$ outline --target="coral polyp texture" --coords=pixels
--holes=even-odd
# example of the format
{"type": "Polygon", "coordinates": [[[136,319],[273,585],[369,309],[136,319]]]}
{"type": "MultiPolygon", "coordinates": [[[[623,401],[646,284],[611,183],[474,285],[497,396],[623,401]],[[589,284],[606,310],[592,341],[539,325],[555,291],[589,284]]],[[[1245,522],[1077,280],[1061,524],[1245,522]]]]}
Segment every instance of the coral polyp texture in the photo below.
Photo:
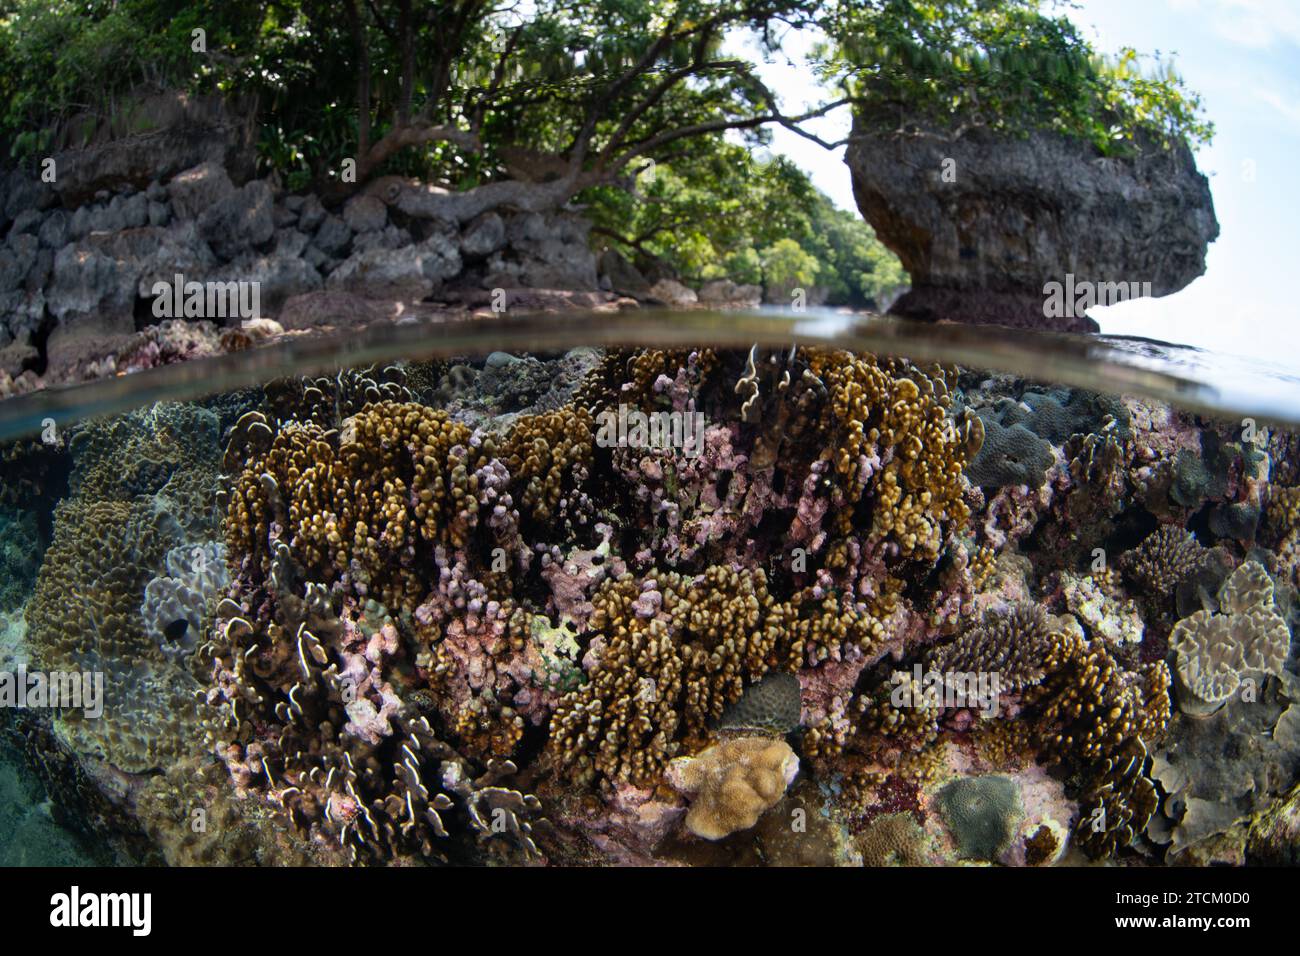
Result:
{"type": "Polygon", "coordinates": [[[564,354],[462,356],[337,371],[75,425],[57,447],[27,440],[5,448],[0,520],[43,539],[30,552],[4,552],[0,653],[27,666],[106,675],[103,716],[60,710],[41,733],[132,815],[157,856],[172,863],[352,864],[806,862],[870,866],[1293,861],[1300,690],[1292,634],[1300,569],[1297,443],[1278,430],[1253,443],[1237,428],[1140,399],[1031,385],[1012,378],[833,349],[576,349],[564,354]],[[185,808],[199,801],[220,821],[221,833],[190,831],[185,808]]]}

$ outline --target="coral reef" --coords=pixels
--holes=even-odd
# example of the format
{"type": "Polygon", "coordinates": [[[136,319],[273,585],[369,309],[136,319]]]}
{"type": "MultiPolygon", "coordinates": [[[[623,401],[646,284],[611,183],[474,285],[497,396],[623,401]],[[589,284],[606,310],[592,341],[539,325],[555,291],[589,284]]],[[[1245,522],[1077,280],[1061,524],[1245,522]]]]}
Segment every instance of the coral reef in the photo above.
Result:
{"type": "Polygon", "coordinates": [[[1300,764],[1291,622],[1296,617],[1300,510],[1279,436],[1252,446],[1234,429],[1146,403],[831,349],[575,349],[560,356],[494,354],[348,369],[69,427],[58,449],[8,449],[21,479],[1,519],[50,538],[45,552],[4,552],[3,661],[106,674],[105,717],[53,714],[40,734],[132,809],[132,833],[165,862],[251,865],[537,863],[908,865],[971,863],[1041,867],[1086,857],[1119,862],[1284,859],[1285,800],[1300,764]],[[215,826],[188,827],[197,806],[215,826]]]}

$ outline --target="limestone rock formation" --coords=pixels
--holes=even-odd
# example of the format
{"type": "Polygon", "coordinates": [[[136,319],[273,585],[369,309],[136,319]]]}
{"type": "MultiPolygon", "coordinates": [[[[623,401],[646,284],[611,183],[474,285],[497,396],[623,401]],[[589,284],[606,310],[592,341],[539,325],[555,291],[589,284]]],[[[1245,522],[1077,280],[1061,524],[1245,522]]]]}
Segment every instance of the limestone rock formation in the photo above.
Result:
{"type": "MultiPolygon", "coordinates": [[[[846,156],[859,209],[884,244],[895,252],[911,276],[912,288],[891,308],[893,313],[920,320],[947,320],[1076,331],[1096,331],[1097,325],[1067,292],[1065,315],[1045,315],[1046,283],[1089,283],[1098,294],[1102,283],[1136,283],[1136,289],[1158,297],[1177,291],[1205,272],[1206,247],[1219,233],[1208,183],[1186,145],[1163,151],[1151,145],[1134,157],[1103,157],[1091,145],[1044,130],[1019,139],[979,128],[954,136],[932,130],[876,132],[859,117],[846,156]]],[[[1104,289],[1114,299],[1115,286],[1104,289]]]]}

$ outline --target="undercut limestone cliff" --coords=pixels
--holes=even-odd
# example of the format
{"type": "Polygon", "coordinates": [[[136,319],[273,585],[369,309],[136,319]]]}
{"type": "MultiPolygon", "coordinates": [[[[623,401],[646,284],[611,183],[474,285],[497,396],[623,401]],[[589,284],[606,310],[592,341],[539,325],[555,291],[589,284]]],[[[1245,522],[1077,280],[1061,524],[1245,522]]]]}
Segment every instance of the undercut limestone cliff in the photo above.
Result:
{"type": "Polygon", "coordinates": [[[1089,144],[1044,130],[1021,138],[978,128],[954,134],[930,130],[876,132],[859,118],[846,156],[859,209],[884,244],[896,253],[912,278],[912,288],[890,310],[895,314],[920,320],[945,320],[1076,331],[1097,331],[1082,292],[1090,288],[1096,305],[1101,295],[1132,297],[1131,292],[1161,296],[1180,290],[1204,272],[1207,245],[1220,233],[1207,180],[1184,144],[1165,150],[1149,144],[1133,157],[1105,157],[1089,144]],[[1045,285],[1062,284],[1062,309],[1052,308],[1045,285]]]}

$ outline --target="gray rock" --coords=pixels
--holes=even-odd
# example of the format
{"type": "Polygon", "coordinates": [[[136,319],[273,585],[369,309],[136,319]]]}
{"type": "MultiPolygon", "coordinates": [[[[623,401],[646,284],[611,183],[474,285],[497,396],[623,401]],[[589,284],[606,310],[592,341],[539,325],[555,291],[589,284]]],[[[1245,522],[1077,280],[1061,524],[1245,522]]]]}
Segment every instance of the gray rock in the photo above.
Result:
{"type": "Polygon", "coordinates": [[[638,298],[645,298],[649,293],[651,284],[637,268],[616,250],[611,248],[604,251],[600,257],[599,264],[601,274],[609,280],[609,289],[617,294],[638,298]]]}
{"type": "Polygon", "coordinates": [[[142,193],[136,193],[120,203],[121,212],[126,228],[136,228],[149,224],[148,208],[149,199],[142,193]]]}
{"type": "Polygon", "coordinates": [[[253,180],[207,209],[198,218],[199,233],[221,259],[232,260],[251,247],[268,242],[275,232],[272,215],[273,195],[271,188],[265,181],[253,180]]]}
{"type": "Polygon", "coordinates": [[[70,217],[64,209],[54,209],[43,220],[38,233],[41,244],[50,249],[57,250],[67,243],[69,234],[70,217]]]}
{"type": "Polygon", "coordinates": [[[467,256],[476,257],[486,256],[498,251],[505,245],[506,239],[505,225],[500,216],[494,212],[488,212],[474,219],[466,227],[461,236],[460,242],[462,253],[467,256]]]}
{"type": "Polygon", "coordinates": [[[595,257],[588,246],[589,221],[567,211],[547,214],[529,213],[512,215],[506,222],[506,243],[503,249],[489,257],[484,285],[490,287],[521,286],[525,287],[591,291],[598,289],[595,257]]]}
{"type": "Polygon", "coordinates": [[[326,216],[315,233],[314,242],[322,251],[334,256],[342,255],[347,249],[352,237],[351,231],[342,218],[331,214],[326,216]]]}
{"type": "Polygon", "coordinates": [[[42,210],[50,207],[57,198],[50,184],[44,182],[38,177],[30,176],[18,170],[9,172],[6,184],[4,214],[8,219],[15,220],[21,212],[31,209],[42,210]]]}
{"type": "Polygon", "coordinates": [[[1045,130],[1021,138],[976,128],[955,139],[940,130],[921,135],[870,130],[859,117],[846,156],[859,209],[912,276],[912,289],[895,303],[891,311],[918,319],[951,319],[1021,326],[1087,330],[1097,328],[1088,316],[1046,317],[1044,284],[1065,281],[1067,273],[1089,283],[1148,282],[1155,297],[1178,291],[1204,272],[1206,247],[1219,233],[1207,180],[1197,171],[1191,151],[1181,144],[1167,151],[1149,143],[1133,158],[1104,158],[1090,144],[1045,130]]]}
{"type": "Polygon", "coordinates": [[[218,267],[217,258],[198,234],[197,224],[191,222],[172,224],[164,229],[147,228],[136,231],[136,241],[121,253],[123,260],[135,264],[138,269],[137,287],[139,296],[151,296],[154,283],[161,281],[172,282],[178,272],[187,281],[202,281],[218,267]]]}
{"type": "Polygon", "coordinates": [[[296,216],[302,211],[305,200],[305,197],[298,195],[288,195],[283,201],[284,207],[296,216]]]}
{"type": "Polygon", "coordinates": [[[38,234],[43,218],[42,213],[34,209],[30,209],[20,212],[11,225],[8,235],[10,240],[19,235],[34,235],[38,234]]]}
{"type": "Polygon", "coordinates": [[[313,244],[309,243],[302,255],[304,260],[323,275],[327,274],[335,268],[339,261],[325,253],[313,244]]]}
{"type": "Polygon", "coordinates": [[[168,198],[168,194],[166,189],[159,180],[153,179],[149,184],[144,193],[149,201],[159,203],[166,202],[168,198]]]}
{"type": "Polygon", "coordinates": [[[763,290],[759,285],[737,284],[727,279],[716,279],[703,284],[698,293],[698,299],[701,304],[716,308],[735,308],[739,309],[756,308],[762,303],[763,290]]]}
{"type": "Polygon", "coordinates": [[[301,258],[306,249],[310,238],[298,230],[290,228],[277,231],[274,255],[284,257],[301,258]]]}
{"type": "Polygon", "coordinates": [[[351,249],[353,253],[370,251],[382,249],[394,249],[410,244],[413,240],[409,232],[390,224],[386,229],[376,232],[367,232],[356,235],[353,239],[351,249]]]}
{"type": "Polygon", "coordinates": [[[392,250],[376,250],[354,254],[334,269],[327,279],[327,287],[332,290],[344,291],[372,298],[391,298],[409,301],[426,298],[446,280],[460,273],[461,261],[456,244],[444,234],[436,233],[423,242],[392,250]]]}
{"type": "Polygon", "coordinates": [[[207,162],[179,173],[171,179],[166,188],[174,216],[179,220],[197,219],[204,211],[230,195],[235,188],[224,168],[215,162],[207,162]]]}
{"type": "Polygon", "coordinates": [[[697,304],[698,298],[695,292],[678,281],[671,279],[661,279],[650,288],[647,298],[675,308],[683,308],[692,306],[697,304]]]}
{"type": "Polygon", "coordinates": [[[299,212],[298,227],[305,232],[311,232],[318,228],[328,214],[319,199],[313,193],[303,199],[299,212]]]}
{"type": "Polygon", "coordinates": [[[4,320],[0,324],[0,348],[15,340],[25,345],[30,343],[34,334],[43,324],[45,309],[45,294],[40,288],[33,291],[18,289],[0,293],[0,315],[4,315],[4,320]]]}
{"type": "Polygon", "coordinates": [[[119,232],[126,228],[121,203],[115,199],[107,204],[98,205],[92,208],[90,224],[90,232],[108,233],[119,232]]]}
{"type": "Polygon", "coordinates": [[[273,222],[277,230],[284,229],[296,225],[298,217],[296,212],[289,209],[282,204],[277,204],[273,209],[273,222]]]}
{"type": "Polygon", "coordinates": [[[149,225],[161,227],[167,225],[171,218],[171,213],[170,208],[165,202],[150,200],[148,206],[148,215],[149,225]]]}
{"type": "Polygon", "coordinates": [[[295,296],[321,289],[323,284],[320,274],[302,258],[275,254],[243,258],[219,270],[210,278],[221,281],[240,281],[257,283],[262,316],[273,316],[278,314],[286,301],[295,296]]]}
{"type": "Polygon", "coordinates": [[[84,237],[91,231],[92,221],[92,207],[82,206],[75,210],[69,223],[69,240],[75,240],[84,237]]]}
{"type": "Polygon", "coordinates": [[[56,253],[51,281],[47,294],[47,308],[61,323],[85,316],[96,315],[121,317],[133,315],[137,271],[129,264],[116,259],[89,245],[70,243],[56,253]]]}
{"type": "Polygon", "coordinates": [[[385,205],[379,198],[369,195],[358,195],[349,200],[344,207],[343,216],[345,222],[353,232],[362,233],[382,230],[387,222],[387,214],[385,205]]]}
{"type": "Polygon", "coordinates": [[[21,288],[36,261],[39,241],[31,235],[11,236],[9,241],[0,250],[0,292],[8,292],[21,288]]]}

